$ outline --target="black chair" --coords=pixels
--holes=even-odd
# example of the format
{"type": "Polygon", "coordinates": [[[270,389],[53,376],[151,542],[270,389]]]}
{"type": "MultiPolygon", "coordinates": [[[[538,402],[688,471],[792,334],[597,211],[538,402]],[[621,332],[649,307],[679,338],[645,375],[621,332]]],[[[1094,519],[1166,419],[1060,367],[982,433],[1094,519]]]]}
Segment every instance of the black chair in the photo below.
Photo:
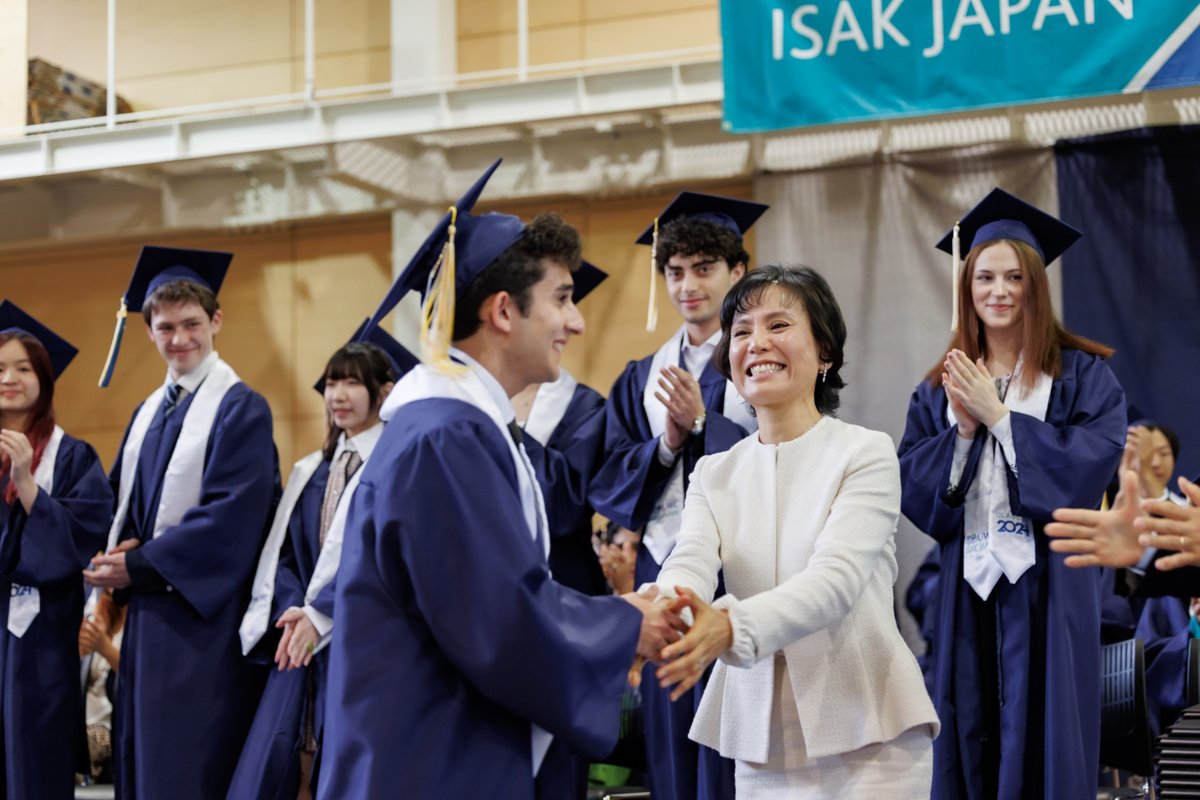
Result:
{"type": "Polygon", "coordinates": [[[1154,768],[1153,755],[1154,745],[1149,724],[1146,695],[1143,644],[1138,638],[1102,646],[1101,725],[1100,760],[1103,765],[1129,771],[1141,776],[1152,776],[1154,768]]]}
{"type": "Polygon", "coordinates": [[[1189,642],[1186,665],[1185,699],[1188,709],[1200,704],[1200,639],[1192,638],[1189,642]]]}

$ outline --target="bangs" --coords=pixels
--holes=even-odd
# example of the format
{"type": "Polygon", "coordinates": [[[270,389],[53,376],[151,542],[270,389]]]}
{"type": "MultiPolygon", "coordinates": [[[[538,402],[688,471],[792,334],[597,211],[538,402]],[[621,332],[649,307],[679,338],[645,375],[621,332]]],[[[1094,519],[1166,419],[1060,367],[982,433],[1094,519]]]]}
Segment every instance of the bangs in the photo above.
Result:
{"type": "Polygon", "coordinates": [[[324,377],[325,381],[352,379],[364,384],[369,383],[361,358],[357,358],[346,348],[342,348],[332,357],[327,365],[324,377]]]}

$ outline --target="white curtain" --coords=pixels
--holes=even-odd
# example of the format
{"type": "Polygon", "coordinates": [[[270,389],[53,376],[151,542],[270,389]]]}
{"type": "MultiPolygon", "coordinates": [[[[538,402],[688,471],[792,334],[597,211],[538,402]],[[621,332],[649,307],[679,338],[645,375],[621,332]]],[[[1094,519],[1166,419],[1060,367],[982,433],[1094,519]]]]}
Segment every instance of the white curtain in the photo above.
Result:
{"type": "MultiPolygon", "coordinates": [[[[840,417],[847,421],[887,432],[899,443],[912,390],[944,352],[948,342],[951,311],[951,258],[933,247],[948,229],[994,186],[999,186],[1052,213],[1058,213],[1053,154],[1051,150],[990,146],[881,157],[869,163],[857,163],[798,173],[761,175],[755,182],[755,198],[772,206],[756,227],[754,263],[806,264],[826,276],[845,315],[848,332],[840,417]]],[[[903,606],[904,591],[933,542],[902,518],[898,535],[899,576],[896,585],[902,632],[918,652],[923,646],[913,620],[903,606]]],[[[1056,300],[1060,286],[1057,264],[1050,273],[1056,300]]]]}

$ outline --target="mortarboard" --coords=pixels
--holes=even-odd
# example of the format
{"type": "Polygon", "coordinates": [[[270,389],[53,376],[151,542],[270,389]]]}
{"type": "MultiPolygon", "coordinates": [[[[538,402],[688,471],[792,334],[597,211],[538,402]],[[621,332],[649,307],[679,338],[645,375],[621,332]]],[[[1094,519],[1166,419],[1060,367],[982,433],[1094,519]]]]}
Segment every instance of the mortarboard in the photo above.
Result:
{"type": "Polygon", "coordinates": [[[162,285],[179,280],[196,283],[217,294],[233,257],[233,253],[146,245],[142,250],[119,308],[112,342],[99,383],[100,388],[106,388],[111,380],[123,336],[127,312],[141,312],[146,298],[162,285]]]}
{"type": "Polygon", "coordinates": [[[937,244],[937,248],[953,256],[953,305],[952,330],[958,330],[958,288],[961,254],[985,243],[1006,239],[1024,242],[1035,250],[1047,267],[1082,236],[1081,232],[1051,215],[999,188],[995,188],[958,222],[937,244]]]}
{"type": "Polygon", "coordinates": [[[19,332],[24,333],[38,340],[46,350],[50,359],[53,376],[56,380],[79,352],[74,346],[9,300],[4,300],[0,305],[0,333],[10,333],[19,332]]]}
{"type": "MultiPolygon", "coordinates": [[[[369,320],[364,320],[346,343],[370,343],[380,348],[386,356],[391,365],[394,378],[397,381],[419,363],[419,359],[410,352],[393,337],[380,327],[372,326],[368,328],[369,320]]],[[[314,385],[314,389],[319,393],[323,394],[325,385],[325,377],[324,373],[314,385]]]]}
{"type": "Polygon", "coordinates": [[[573,273],[574,289],[571,302],[578,304],[601,283],[608,278],[608,274],[584,259],[579,268],[573,273]]]}
{"type": "Polygon", "coordinates": [[[490,177],[502,161],[498,159],[444,215],[397,278],[367,325],[368,329],[376,327],[407,293],[414,290],[422,293],[421,355],[424,362],[444,371],[456,371],[447,354],[452,334],[456,297],[498,257],[524,235],[525,225],[515,216],[491,212],[476,216],[470,212],[490,177]]]}
{"type": "Polygon", "coordinates": [[[677,219],[685,218],[704,220],[734,232],[741,238],[770,207],[765,204],[721,196],[685,191],[679,194],[653,221],[636,240],[636,244],[651,246],[650,291],[646,330],[651,333],[657,328],[656,275],[658,270],[657,259],[657,241],[660,228],[677,219]]]}

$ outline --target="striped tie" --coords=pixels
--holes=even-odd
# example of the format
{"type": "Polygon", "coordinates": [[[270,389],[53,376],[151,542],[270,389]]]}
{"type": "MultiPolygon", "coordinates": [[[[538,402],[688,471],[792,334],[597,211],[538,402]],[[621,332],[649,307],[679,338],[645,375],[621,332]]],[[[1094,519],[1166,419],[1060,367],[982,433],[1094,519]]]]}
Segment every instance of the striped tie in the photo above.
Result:
{"type": "Polygon", "coordinates": [[[163,416],[164,420],[170,416],[177,406],[183,392],[181,385],[177,383],[170,383],[166,388],[165,394],[163,400],[163,416]]]}

